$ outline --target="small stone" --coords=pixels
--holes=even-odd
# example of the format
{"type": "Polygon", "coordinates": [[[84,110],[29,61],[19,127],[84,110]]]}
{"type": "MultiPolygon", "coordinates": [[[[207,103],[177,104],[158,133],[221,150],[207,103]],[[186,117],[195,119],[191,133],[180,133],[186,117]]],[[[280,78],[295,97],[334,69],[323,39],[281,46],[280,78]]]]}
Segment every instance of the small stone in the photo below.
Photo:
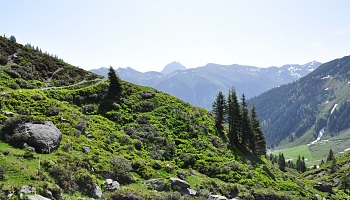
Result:
{"type": "Polygon", "coordinates": [[[91,151],[91,148],[87,146],[84,146],[83,149],[84,152],[87,153],[91,151]]]}

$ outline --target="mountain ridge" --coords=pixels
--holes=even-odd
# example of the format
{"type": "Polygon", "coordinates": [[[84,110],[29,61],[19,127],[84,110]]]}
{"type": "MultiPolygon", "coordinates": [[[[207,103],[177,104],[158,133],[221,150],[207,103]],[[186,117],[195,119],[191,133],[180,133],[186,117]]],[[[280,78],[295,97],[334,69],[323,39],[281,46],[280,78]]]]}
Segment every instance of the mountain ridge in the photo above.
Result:
{"type": "MultiPolygon", "coordinates": [[[[169,74],[163,74],[160,72],[139,72],[131,68],[119,68],[117,71],[119,76],[124,80],[140,85],[150,86],[178,97],[185,101],[197,106],[203,107],[211,111],[211,105],[214,100],[215,95],[220,91],[228,91],[231,87],[235,87],[238,95],[245,94],[247,98],[253,97],[272,88],[294,81],[307,74],[318,67],[321,63],[314,61],[303,65],[286,65],[279,67],[261,68],[250,66],[244,66],[236,64],[230,65],[222,65],[210,63],[202,67],[194,68],[190,68],[185,70],[175,71],[169,74]]],[[[100,70],[90,70],[93,72],[106,76],[106,72],[107,68],[100,68],[100,70]]]]}
{"type": "MultiPolygon", "coordinates": [[[[316,139],[318,131],[331,123],[332,116],[337,113],[330,112],[341,108],[334,105],[348,102],[349,96],[349,88],[348,81],[349,77],[348,68],[350,60],[350,55],[345,57],[333,60],[323,64],[309,74],[297,81],[270,90],[256,97],[249,100],[250,103],[256,105],[257,111],[261,113],[260,118],[262,122],[264,130],[267,136],[268,143],[276,147],[280,141],[287,140],[291,142],[309,133],[311,138],[303,143],[309,143],[311,139],[316,139]]],[[[329,127],[326,132],[329,134],[329,127]]]]}

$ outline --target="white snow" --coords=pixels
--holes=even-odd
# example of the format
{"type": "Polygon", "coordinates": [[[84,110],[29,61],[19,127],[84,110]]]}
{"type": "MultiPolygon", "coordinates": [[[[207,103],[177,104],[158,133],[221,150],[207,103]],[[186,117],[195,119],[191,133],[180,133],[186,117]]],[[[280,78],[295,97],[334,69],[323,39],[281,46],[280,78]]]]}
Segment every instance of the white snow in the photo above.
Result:
{"type": "Polygon", "coordinates": [[[331,111],[331,115],[333,113],[338,104],[334,104],[334,105],[331,111]]]}
{"type": "Polygon", "coordinates": [[[329,75],[326,75],[328,76],[321,78],[324,79],[328,79],[333,78],[329,75]]]}

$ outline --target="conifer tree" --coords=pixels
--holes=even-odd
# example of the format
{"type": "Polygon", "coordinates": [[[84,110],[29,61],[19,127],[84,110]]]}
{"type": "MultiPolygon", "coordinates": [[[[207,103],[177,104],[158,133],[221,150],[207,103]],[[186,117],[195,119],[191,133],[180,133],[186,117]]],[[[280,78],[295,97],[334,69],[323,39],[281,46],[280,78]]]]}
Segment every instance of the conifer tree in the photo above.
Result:
{"type": "Polygon", "coordinates": [[[113,67],[110,66],[108,74],[109,82],[110,80],[109,88],[107,93],[107,97],[111,99],[119,98],[122,91],[120,80],[115,71],[113,68],[113,67]]]}
{"type": "Polygon", "coordinates": [[[214,115],[215,113],[216,118],[215,120],[217,129],[221,132],[219,133],[223,133],[223,125],[225,121],[226,107],[226,102],[224,94],[220,91],[217,96],[215,101],[214,101],[212,105],[213,111],[214,115]]]}
{"type": "Polygon", "coordinates": [[[249,139],[251,137],[250,122],[249,116],[249,112],[247,107],[248,105],[245,98],[245,96],[243,93],[241,100],[241,138],[242,142],[241,143],[243,147],[246,147],[249,139]]]}
{"type": "Polygon", "coordinates": [[[283,171],[285,170],[286,164],[285,159],[283,153],[280,153],[278,159],[278,161],[279,169],[283,171]]]}
{"type": "Polygon", "coordinates": [[[329,153],[327,157],[327,162],[332,161],[334,159],[334,155],[332,149],[331,150],[330,148],[329,153]]]}
{"type": "Polygon", "coordinates": [[[237,95],[234,88],[233,88],[229,90],[229,92],[227,102],[227,121],[229,128],[228,136],[230,141],[231,145],[236,146],[240,145],[239,144],[239,136],[240,126],[241,116],[240,109],[240,105],[238,101],[237,95]]]}
{"type": "Polygon", "coordinates": [[[251,138],[249,138],[249,143],[251,147],[252,152],[256,155],[266,155],[266,143],[265,139],[264,134],[261,128],[260,122],[257,115],[255,106],[253,106],[250,112],[251,130],[251,138]]]}

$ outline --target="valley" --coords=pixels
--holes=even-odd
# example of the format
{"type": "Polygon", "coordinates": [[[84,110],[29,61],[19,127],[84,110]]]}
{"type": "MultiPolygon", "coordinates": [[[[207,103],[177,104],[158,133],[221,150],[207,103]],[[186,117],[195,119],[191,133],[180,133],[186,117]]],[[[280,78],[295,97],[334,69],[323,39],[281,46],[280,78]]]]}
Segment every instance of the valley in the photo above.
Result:
{"type": "MultiPolygon", "coordinates": [[[[312,166],[324,158],[331,147],[335,153],[335,158],[316,169],[309,168],[304,171],[281,166],[266,155],[256,152],[254,140],[247,138],[252,134],[259,137],[262,147],[266,145],[265,138],[275,137],[271,132],[261,133],[261,127],[269,125],[270,119],[262,118],[260,127],[258,117],[267,117],[269,113],[257,112],[249,108],[243,97],[239,101],[235,96],[234,90],[230,90],[228,102],[235,102],[230,118],[237,120],[236,133],[238,137],[230,135],[235,126],[226,126],[223,120],[218,120],[219,113],[224,110],[225,106],[215,114],[204,108],[194,106],[178,98],[150,87],[136,85],[120,79],[111,66],[106,78],[71,65],[28,46],[24,46],[4,37],[0,37],[0,87],[2,92],[0,98],[0,199],[15,199],[34,198],[38,195],[52,199],[129,199],[133,200],[198,199],[319,199],[327,198],[336,199],[348,198],[347,187],[343,188],[349,169],[349,152],[339,153],[348,149],[350,144],[350,130],[346,128],[347,98],[347,87],[338,83],[345,78],[332,75],[331,82],[327,82],[327,92],[336,91],[322,100],[328,99],[330,103],[325,106],[313,105],[310,101],[299,112],[306,120],[310,113],[304,111],[311,107],[323,109],[323,115],[316,115],[316,124],[309,124],[300,135],[294,133],[279,140],[285,142],[275,146],[275,154],[284,153],[287,161],[301,155],[305,157],[308,166],[312,166]],[[319,130],[326,126],[325,133],[315,144],[306,145],[318,137],[314,130],[319,130]],[[45,134],[43,143],[40,134],[45,134]],[[338,95],[345,101],[338,101],[338,95]],[[294,141],[286,142],[289,138],[294,141]],[[335,101],[339,105],[334,107],[335,101]]],[[[297,88],[292,100],[298,107],[300,98],[306,102],[305,93],[297,88]]],[[[313,77],[325,69],[325,63],[305,77],[313,77]]],[[[270,105],[264,101],[265,108],[272,108],[284,112],[278,105],[270,105]]],[[[282,90],[289,86],[285,85],[272,90],[279,94],[285,95],[282,90]]],[[[320,88],[324,92],[324,85],[311,84],[314,89],[320,88]]],[[[284,105],[280,96],[270,96],[284,105]]],[[[307,90],[311,95],[321,99],[313,90],[307,90]]],[[[263,108],[256,97],[257,110],[263,108]]],[[[303,85],[297,81],[288,85],[303,85]]],[[[326,79],[314,79],[312,83],[326,79]]],[[[326,74],[332,74],[327,70],[326,74]]]]}

